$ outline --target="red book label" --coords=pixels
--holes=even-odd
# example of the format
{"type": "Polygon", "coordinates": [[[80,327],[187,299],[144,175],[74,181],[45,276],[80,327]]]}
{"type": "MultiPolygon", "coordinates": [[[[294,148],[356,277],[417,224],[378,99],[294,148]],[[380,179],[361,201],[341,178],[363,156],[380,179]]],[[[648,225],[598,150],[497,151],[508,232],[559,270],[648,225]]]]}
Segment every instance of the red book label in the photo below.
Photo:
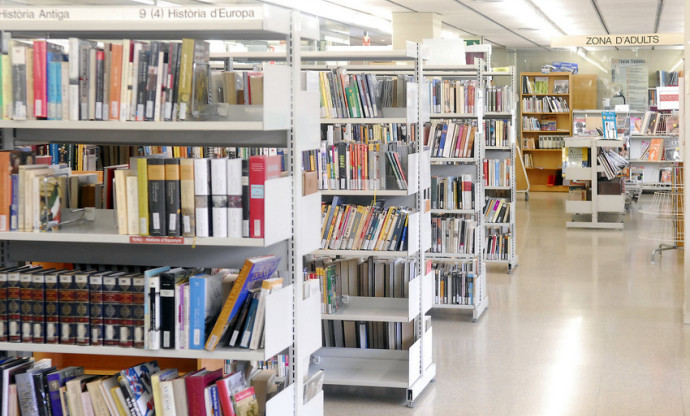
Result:
{"type": "Polygon", "coordinates": [[[166,237],[144,236],[130,236],[130,243],[135,244],[150,244],[173,245],[179,245],[184,244],[184,237],[166,237]]]}

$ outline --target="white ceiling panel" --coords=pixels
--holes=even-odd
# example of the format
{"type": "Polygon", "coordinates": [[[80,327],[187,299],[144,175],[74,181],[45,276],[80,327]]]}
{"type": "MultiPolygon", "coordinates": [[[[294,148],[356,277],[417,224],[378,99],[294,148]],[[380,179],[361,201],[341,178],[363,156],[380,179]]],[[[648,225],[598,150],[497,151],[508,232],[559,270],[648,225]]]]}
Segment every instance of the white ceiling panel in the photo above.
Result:
{"type": "Polygon", "coordinates": [[[657,0],[596,0],[600,11],[611,34],[622,33],[652,33],[654,29],[654,24],[657,6],[657,0]]]}

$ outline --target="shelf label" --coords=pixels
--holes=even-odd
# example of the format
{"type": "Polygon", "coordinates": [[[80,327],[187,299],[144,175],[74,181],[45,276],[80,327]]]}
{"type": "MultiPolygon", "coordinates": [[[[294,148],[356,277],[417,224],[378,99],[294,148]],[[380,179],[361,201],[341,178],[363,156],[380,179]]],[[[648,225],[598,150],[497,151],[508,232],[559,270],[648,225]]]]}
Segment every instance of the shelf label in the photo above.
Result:
{"type": "Polygon", "coordinates": [[[135,244],[149,244],[172,245],[179,245],[184,244],[184,237],[166,237],[144,236],[130,236],[130,243],[135,244]]]}
{"type": "Polygon", "coordinates": [[[4,8],[0,9],[0,22],[5,21],[67,21],[71,22],[116,21],[167,21],[174,22],[262,20],[264,16],[263,6],[222,7],[160,7],[151,6],[147,7],[26,7],[4,8]]]}

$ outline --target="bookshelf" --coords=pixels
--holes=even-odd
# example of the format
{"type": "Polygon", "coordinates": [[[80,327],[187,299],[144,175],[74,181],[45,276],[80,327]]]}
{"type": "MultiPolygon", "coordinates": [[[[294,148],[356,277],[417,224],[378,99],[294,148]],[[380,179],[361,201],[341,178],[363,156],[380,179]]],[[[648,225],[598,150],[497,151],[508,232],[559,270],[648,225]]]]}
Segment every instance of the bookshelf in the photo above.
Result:
{"type": "Polygon", "coordinates": [[[573,76],[568,72],[554,72],[550,73],[532,72],[522,72],[520,76],[520,104],[522,119],[520,131],[522,153],[532,160],[532,167],[526,166],[531,191],[543,191],[568,192],[568,187],[561,184],[556,184],[560,175],[561,163],[561,149],[550,149],[546,152],[540,152],[538,145],[540,135],[554,135],[566,137],[572,135],[573,76]],[[550,97],[565,100],[569,110],[560,112],[533,112],[525,111],[522,101],[527,100],[541,100],[550,97]],[[544,131],[532,128],[526,125],[525,118],[535,119],[543,124],[543,122],[550,119],[555,121],[555,130],[544,131]],[[527,80],[534,84],[535,77],[545,81],[545,91],[541,90],[537,93],[534,89],[530,90],[526,85],[527,80]],[[568,81],[568,93],[554,93],[554,85],[568,81]],[[534,140],[535,146],[525,146],[525,140],[534,140]]]}
{"type": "Polygon", "coordinates": [[[586,149],[589,153],[590,167],[566,167],[565,178],[571,181],[589,181],[588,200],[566,200],[566,213],[574,215],[572,219],[566,223],[566,228],[613,229],[623,229],[624,225],[622,221],[608,218],[609,215],[619,215],[625,213],[625,197],[624,188],[620,189],[622,193],[605,195],[598,192],[600,175],[605,171],[597,156],[600,149],[611,149],[618,150],[624,147],[624,141],[603,139],[595,137],[566,138],[566,153],[573,149],[586,149]]]}
{"type": "MultiPolygon", "coordinates": [[[[499,113],[504,120],[510,120],[510,126],[508,130],[508,144],[501,146],[485,146],[482,150],[482,158],[502,161],[507,164],[507,168],[510,178],[509,183],[483,185],[485,197],[498,197],[503,198],[510,204],[508,222],[496,222],[483,220],[482,230],[484,238],[483,246],[485,263],[505,265],[509,274],[518,266],[516,222],[516,176],[515,167],[517,131],[518,122],[517,113],[518,104],[515,100],[520,83],[515,68],[510,66],[510,71],[501,75],[509,78],[505,82],[512,87],[513,95],[510,108],[508,112],[499,113]],[[503,236],[503,254],[498,254],[496,249],[501,247],[498,236],[503,236]]],[[[489,85],[496,73],[490,72],[486,73],[480,72],[480,79],[481,85],[489,85]]],[[[482,122],[487,123],[491,118],[487,118],[482,122]]],[[[483,172],[483,180],[489,180],[485,176],[483,172]]],[[[488,114],[493,118],[493,113],[488,114]]]]}
{"type": "MultiPolygon", "coordinates": [[[[473,322],[477,322],[488,306],[489,301],[486,289],[486,270],[483,256],[484,238],[483,215],[484,193],[482,163],[482,156],[487,146],[483,127],[486,117],[499,117],[510,112],[488,112],[484,105],[486,92],[481,77],[486,65],[482,59],[476,59],[471,71],[458,71],[449,66],[437,68],[434,82],[440,86],[433,95],[430,105],[432,109],[429,136],[436,135],[438,130],[452,131],[451,125],[466,127],[477,124],[471,157],[445,157],[439,154],[431,158],[432,190],[431,194],[432,208],[432,251],[426,255],[433,263],[435,271],[435,294],[432,309],[449,309],[471,313],[473,322]],[[450,230],[459,220],[462,227],[473,230],[471,249],[466,248],[467,238],[450,230]],[[457,92],[461,88],[461,96],[466,96],[471,85],[475,88],[471,100],[474,108],[461,108],[457,92]],[[468,285],[472,281],[471,301],[467,297],[458,298],[455,293],[468,285]],[[447,102],[467,112],[446,111],[447,102]],[[467,207],[465,199],[471,195],[473,206],[467,207]],[[455,243],[456,239],[466,241],[458,248],[455,243]],[[467,187],[471,187],[471,194],[462,191],[467,187]],[[455,198],[459,200],[458,206],[451,201],[455,198]],[[459,195],[453,196],[455,186],[459,195]],[[434,98],[439,105],[434,108],[434,98]],[[451,88],[446,90],[446,84],[451,88]]],[[[437,144],[433,137],[428,137],[426,145],[433,151],[439,146],[438,153],[442,153],[441,143],[437,144]]],[[[505,76],[513,73],[499,73],[505,76]]]]}
{"type": "MultiPolygon", "coordinates": [[[[22,261],[54,261],[88,264],[134,265],[167,265],[174,261],[180,266],[239,267],[247,257],[265,254],[281,255],[281,274],[286,280],[286,286],[266,297],[265,347],[257,350],[222,348],[212,352],[193,350],[152,350],[114,347],[19,343],[0,343],[0,350],[39,353],[185,359],[193,360],[195,365],[208,360],[264,360],[282,352],[289,355],[292,382],[266,404],[268,415],[300,414],[323,415],[323,391],[307,402],[303,401],[304,381],[308,377],[311,355],[320,347],[320,296],[312,283],[303,281],[301,273],[303,257],[319,247],[318,229],[311,220],[319,215],[320,193],[302,196],[301,151],[318,149],[318,93],[302,89],[299,45],[302,38],[313,37],[319,21],[281,8],[267,5],[242,5],[223,8],[234,18],[175,17],[177,8],[142,7],[54,7],[57,11],[69,13],[70,18],[63,20],[2,20],[3,29],[14,38],[41,37],[59,39],[72,36],[103,39],[179,39],[183,37],[202,39],[269,39],[286,41],[290,66],[264,66],[266,88],[264,106],[236,110],[235,117],[223,122],[176,122],[62,121],[1,121],[2,149],[12,149],[19,145],[53,142],[125,145],[129,144],[219,146],[268,146],[286,148],[288,176],[266,186],[266,207],[275,220],[263,239],[183,238],[172,240],[165,238],[144,241],[116,234],[111,210],[95,210],[84,224],[66,227],[55,233],[9,232],[0,234],[0,264],[11,264],[22,261]],[[159,19],[142,19],[141,13],[153,16],[162,11],[166,13],[159,19]]],[[[209,17],[214,7],[199,7],[209,17]]]]}
{"type": "MultiPolygon", "coordinates": [[[[394,51],[383,56],[373,57],[366,53],[354,52],[350,53],[338,52],[336,57],[341,61],[383,60],[387,61],[408,62],[408,75],[413,69],[414,80],[407,82],[407,108],[382,109],[383,117],[371,118],[322,118],[321,123],[326,130],[328,126],[399,123],[406,125],[415,149],[407,157],[405,174],[407,185],[405,190],[394,190],[395,185],[389,180],[385,190],[354,190],[332,189],[321,192],[324,198],[338,197],[364,205],[383,197],[389,206],[407,206],[413,209],[409,217],[406,251],[321,249],[314,252],[315,259],[331,258],[335,259],[372,258],[393,261],[397,259],[414,260],[416,276],[409,281],[406,297],[399,298],[356,296],[344,297],[341,308],[334,313],[321,315],[324,323],[343,321],[413,325],[415,341],[407,348],[400,350],[388,350],[377,348],[365,349],[323,346],[314,356],[312,367],[324,370],[324,384],[333,385],[383,387],[406,389],[406,404],[411,405],[435,376],[436,368],[432,358],[433,343],[431,328],[426,328],[425,317],[430,308],[433,291],[433,273],[429,273],[425,265],[425,252],[429,246],[430,213],[425,210],[425,196],[430,185],[430,154],[421,145],[421,134],[423,122],[428,119],[421,107],[423,92],[415,80],[423,79],[422,56],[421,46],[408,43],[407,51],[394,51]],[[406,117],[388,117],[393,109],[406,117]]],[[[348,74],[371,73],[388,75],[388,71],[376,71],[377,66],[345,66],[348,74]]],[[[331,61],[333,53],[328,52],[318,53],[309,54],[308,61],[331,61]]],[[[309,66],[316,70],[329,70],[333,67],[309,66]]]]}

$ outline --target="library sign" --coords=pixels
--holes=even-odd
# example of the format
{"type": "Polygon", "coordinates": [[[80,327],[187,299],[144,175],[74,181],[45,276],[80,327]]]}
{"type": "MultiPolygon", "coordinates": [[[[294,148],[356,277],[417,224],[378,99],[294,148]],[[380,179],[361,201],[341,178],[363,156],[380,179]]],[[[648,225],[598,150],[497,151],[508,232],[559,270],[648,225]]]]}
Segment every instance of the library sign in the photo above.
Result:
{"type": "Polygon", "coordinates": [[[43,22],[54,21],[77,22],[108,21],[166,21],[177,22],[200,21],[227,21],[260,20],[264,18],[264,8],[260,6],[222,7],[152,7],[30,7],[0,8],[0,22],[43,22]]]}
{"type": "Polygon", "coordinates": [[[652,34],[623,34],[601,35],[567,36],[555,36],[551,38],[551,47],[630,47],[651,46],[674,45],[683,45],[683,33],[656,33],[652,34]]]}

